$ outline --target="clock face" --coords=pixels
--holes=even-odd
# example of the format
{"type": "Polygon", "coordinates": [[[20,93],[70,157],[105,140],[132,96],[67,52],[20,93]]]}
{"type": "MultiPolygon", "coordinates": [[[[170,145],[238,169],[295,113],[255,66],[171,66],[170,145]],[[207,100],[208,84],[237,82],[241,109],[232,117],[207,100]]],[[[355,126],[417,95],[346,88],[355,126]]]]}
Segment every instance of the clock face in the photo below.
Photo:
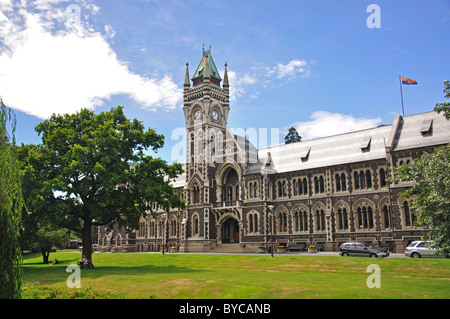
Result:
{"type": "Polygon", "coordinates": [[[196,120],[201,119],[202,113],[200,109],[197,109],[194,113],[194,119],[196,120]]]}
{"type": "Polygon", "coordinates": [[[218,111],[217,110],[213,110],[212,112],[212,116],[211,114],[213,120],[217,122],[218,121],[220,116],[218,111]]]}

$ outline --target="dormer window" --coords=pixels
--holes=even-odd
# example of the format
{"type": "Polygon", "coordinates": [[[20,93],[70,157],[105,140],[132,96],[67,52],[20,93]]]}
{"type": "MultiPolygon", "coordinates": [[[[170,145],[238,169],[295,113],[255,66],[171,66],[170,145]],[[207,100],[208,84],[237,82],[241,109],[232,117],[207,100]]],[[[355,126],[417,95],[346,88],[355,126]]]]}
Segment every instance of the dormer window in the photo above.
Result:
{"type": "Polygon", "coordinates": [[[433,120],[429,119],[431,120],[424,120],[422,123],[420,131],[423,137],[424,136],[432,136],[432,126],[433,120]]]}
{"type": "Polygon", "coordinates": [[[310,149],[311,148],[308,148],[300,152],[300,157],[302,162],[307,162],[309,157],[310,149]]]}
{"type": "Polygon", "coordinates": [[[371,151],[370,150],[371,142],[371,138],[370,136],[362,139],[360,146],[361,150],[363,153],[371,151]]]}

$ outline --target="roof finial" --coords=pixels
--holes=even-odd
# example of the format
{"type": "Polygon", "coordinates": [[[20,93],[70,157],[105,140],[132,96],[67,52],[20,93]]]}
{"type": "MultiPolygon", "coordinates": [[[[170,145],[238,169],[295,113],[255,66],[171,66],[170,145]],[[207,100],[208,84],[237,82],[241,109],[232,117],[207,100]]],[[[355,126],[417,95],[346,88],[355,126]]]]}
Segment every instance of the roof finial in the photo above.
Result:
{"type": "Polygon", "coordinates": [[[203,44],[202,49],[203,55],[205,53],[204,46],[204,42],[203,44]]]}

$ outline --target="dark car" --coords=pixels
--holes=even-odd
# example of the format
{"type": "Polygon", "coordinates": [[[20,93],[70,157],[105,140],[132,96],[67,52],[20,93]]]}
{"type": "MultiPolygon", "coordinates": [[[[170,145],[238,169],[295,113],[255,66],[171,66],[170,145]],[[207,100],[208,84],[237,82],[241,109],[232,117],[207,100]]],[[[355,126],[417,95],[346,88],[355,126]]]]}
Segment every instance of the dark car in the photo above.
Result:
{"type": "Polygon", "coordinates": [[[342,244],[339,248],[339,255],[344,256],[359,256],[376,258],[379,257],[387,257],[391,254],[387,251],[384,251],[379,249],[371,248],[366,247],[363,243],[355,242],[350,242],[342,244]]]}

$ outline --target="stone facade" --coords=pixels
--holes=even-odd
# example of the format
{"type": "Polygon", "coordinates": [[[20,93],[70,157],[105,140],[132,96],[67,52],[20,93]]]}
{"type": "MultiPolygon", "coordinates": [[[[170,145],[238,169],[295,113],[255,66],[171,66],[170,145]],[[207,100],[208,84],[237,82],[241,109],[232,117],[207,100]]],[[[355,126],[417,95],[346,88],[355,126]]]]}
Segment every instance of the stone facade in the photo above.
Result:
{"type": "Polygon", "coordinates": [[[392,169],[440,146],[450,142],[450,126],[443,116],[432,112],[403,117],[397,116],[392,125],[384,125],[371,129],[258,150],[244,137],[234,134],[226,127],[230,110],[227,68],[225,63],[223,84],[210,52],[206,50],[194,75],[192,88],[187,65],[184,87],[184,112],[186,123],[186,154],[185,173],[173,182],[174,190],[181,190],[187,205],[186,210],[172,210],[164,220],[161,211],[157,218],[149,215],[140,221],[139,228],[130,235],[116,228],[108,233],[101,227],[99,231],[99,244],[109,251],[113,246],[120,250],[127,246],[127,251],[160,251],[165,241],[167,250],[186,252],[205,252],[231,246],[233,251],[263,252],[271,241],[277,246],[307,250],[311,244],[317,249],[336,251],[341,243],[353,240],[375,244],[380,242],[392,251],[402,252],[408,243],[421,237],[424,231],[414,226],[415,217],[409,207],[409,200],[401,199],[399,195],[411,186],[411,182],[390,183],[388,178],[392,173],[392,169]]]}

